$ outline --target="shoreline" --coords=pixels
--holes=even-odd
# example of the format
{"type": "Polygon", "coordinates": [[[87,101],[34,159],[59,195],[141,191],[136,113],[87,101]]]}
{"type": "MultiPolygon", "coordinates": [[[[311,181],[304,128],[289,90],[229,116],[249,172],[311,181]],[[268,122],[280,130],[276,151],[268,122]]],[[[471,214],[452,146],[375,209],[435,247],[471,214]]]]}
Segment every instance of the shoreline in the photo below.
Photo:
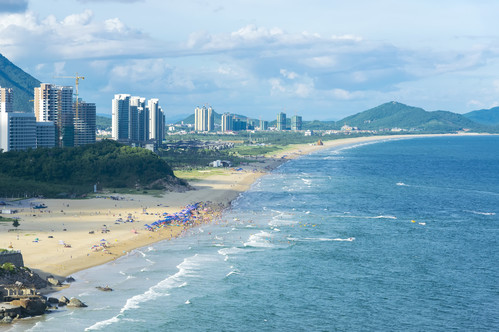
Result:
{"type": "MultiPolygon", "coordinates": [[[[181,193],[177,192],[166,192],[160,198],[144,195],[119,195],[117,200],[103,197],[84,199],[30,199],[12,202],[7,208],[18,209],[18,213],[11,216],[20,218],[20,225],[13,231],[10,223],[2,223],[3,230],[0,234],[0,248],[7,248],[21,251],[25,265],[36,272],[43,278],[50,275],[62,280],[76,272],[107,263],[135,249],[147,246],[160,241],[170,240],[183,235],[186,227],[172,225],[152,232],[146,230],[144,225],[155,222],[165,213],[173,214],[182,210],[185,206],[199,202],[210,202],[225,208],[242,193],[250,188],[253,183],[287,161],[323,149],[369,142],[420,137],[455,136],[473,134],[447,134],[443,135],[398,135],[358,137],[325,141],[323,145],[294,145],[270,157],[266,157],[247,166],[242,166],[242,171],[227,169],[222,172],[217,168],[215,174],[198,179],[190,183],[195,189],[181,193]],[[109,245],[108,250],[91,250],[93,246],[98,244],[104,239],[109,245]],[[34,209],[29,205],[44,203],[47,209],[34,209]],[[135,222],[116,222],[118,218],[126,219],[130,215],[135,222]]],[[[43,293],[49,293],[60,290],[57,288],[43,289],[43,293]]],[[[201,222],[195,222],[189,227],[196,227],[201,222]]],[[[211,222],[216,216],[210,219],[205,222],[211,222]]]]}

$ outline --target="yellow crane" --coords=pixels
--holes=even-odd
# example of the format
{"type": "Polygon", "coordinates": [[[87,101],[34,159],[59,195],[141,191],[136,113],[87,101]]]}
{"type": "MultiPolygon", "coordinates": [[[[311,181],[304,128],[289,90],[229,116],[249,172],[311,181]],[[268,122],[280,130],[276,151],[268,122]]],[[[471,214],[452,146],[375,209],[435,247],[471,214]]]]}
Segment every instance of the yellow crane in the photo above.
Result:
{"type": "MultiPolygon", "coordinates": [[[[75,131],[78,131],[78,125],[80,121],[78,107],[79,99],[78,101],[79,92],[78,94],[79,80],[82,79],[83,81],[84,77],[83,76],[79,76],[77,72],[75,76],[57,76],[53,78],[70,78],[75,79],[75,94],[76,98],[75,109],[75,131]]],[[[78,136],[79,135],[75,135],[74,138],[74,143],[76,147],[78,144],[77,140],[78,136]]],[[[58,120],[59,121],[61,121],[60,116],[58,120]]]]}
{"type": "Polygon", "coordinates": [[[79,119],[78,108],[78,94],[79,80],[82,79],[82,80],[86,77],[80,76],[78,74],[77,72],[75,76],[57,76],[53,78],[70,78],[75,79],[75,91],[76,101],[75,114],[75,118],[78,119],[79,119]]]}

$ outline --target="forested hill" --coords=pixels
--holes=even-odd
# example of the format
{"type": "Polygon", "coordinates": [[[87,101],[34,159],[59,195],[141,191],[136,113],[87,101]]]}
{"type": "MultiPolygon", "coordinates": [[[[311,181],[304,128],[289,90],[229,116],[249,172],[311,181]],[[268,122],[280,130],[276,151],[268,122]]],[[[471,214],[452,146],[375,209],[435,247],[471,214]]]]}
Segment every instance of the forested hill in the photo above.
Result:
{"type": "Polygon", "coordinates": [[[169,189],[173,187],[187,189],[187,183],[175,177],[171,168],[167,163],[149,150],[125,146],[110,140],[105,140],[94,144],[71,148],[55,148],[49,149],[41,148],[33,150],[17,151],[11,151],[0,154],[0,197],[8,197],[21,195],[35,196],[42,195],[47,197],[68,196],[78,196],[92,191],[94,184],[98,184],[99,188],[140,188],[169,189]]]}
{"type": "Polygon", "coordinates": [[[428,112],[421,108],[409,106],[398,102],[390,102],[348,117],[337,122],[338,126],[346,124],[350,126],[368,130],[376,130],[394,127],[411,130],[445,132],[461,130],[465,128],[478,131],[488,130],[484,126],[470,120],[462,115],[445,111],[438,111],[428,112]]]}
{"type": "Polygon", "coordinates": [[[31,101],[34,97],[34,88],[40,86],[40,81],[25,72],[11,62],[0,53],[0,86],[6,88],[13,88],[14,98],[14,111],[18,112],[31,112],[33,109],[33,105],[31,101]]]}
{"type": "Polygon", "coordinates": [[[493,107],[495,108],[478,110],[463,114],[466,117],[478,123],[495,126],[499,125],[499,107],[493,107]]]}

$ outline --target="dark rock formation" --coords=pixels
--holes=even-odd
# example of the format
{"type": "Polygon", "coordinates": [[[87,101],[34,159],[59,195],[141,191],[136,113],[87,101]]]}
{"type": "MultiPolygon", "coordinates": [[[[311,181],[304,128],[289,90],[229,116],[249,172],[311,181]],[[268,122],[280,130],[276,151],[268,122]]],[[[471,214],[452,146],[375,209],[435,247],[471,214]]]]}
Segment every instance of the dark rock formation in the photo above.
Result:
{"type": "Polygon", "coordinates": [[[47,287],[47,282],[43,279],[37,274],[31,271],[29,268],[22,267],[20,268],[16,268],[12,271],[6,271],[4,270],[0,271],[0,284],[7,285],[11,284],[15,284],[17,281],[21,282],[26,285],[34,285],[38,289],[47,287]]]}

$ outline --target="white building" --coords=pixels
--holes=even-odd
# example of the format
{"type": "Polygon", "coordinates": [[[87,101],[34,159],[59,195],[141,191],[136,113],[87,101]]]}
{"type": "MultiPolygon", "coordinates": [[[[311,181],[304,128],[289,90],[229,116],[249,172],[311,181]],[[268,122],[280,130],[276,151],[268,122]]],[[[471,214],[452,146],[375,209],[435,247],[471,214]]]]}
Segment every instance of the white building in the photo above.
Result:
{"type": "Polygon", "coordinates": [[[116,140],[129,140],[129,128],[130,98],[130,94],[116,94],[112,102],[112,138],[116,140]]]}
{"type": "Polygon", "coordinates": [[[0,86],[0,112],[13,112],[13,92],[12,88],[1,88],[0,86]]]}
{"type": "Polygon", "coordinates": [[[214,129],[214,110],[210,107],[206,108],[204,105],[202,108],[198,107],[196,107],[195,112],[195,130],[198,131],[213,131],[214,129]]]}
{"type": "Polygon", "coordinates": [[[112,102],[112,139],[131,142],[146,142],[150,140],[154,140],[158,143],[163,142],[165,135],[165,115],[162,109],[159,105],[159,100],[154,98],[146,101],[146,99],[141,97],[132,97],[127,94],[116,94],[112,102]]]}
{"type": "Polygon", "coordinates": [[[30,148],[35,149],[36,147],[36,119],[33,113],[2,112],[0,112],[0,148],[5,152],[15,150],[22,150],[30,148]]]}

